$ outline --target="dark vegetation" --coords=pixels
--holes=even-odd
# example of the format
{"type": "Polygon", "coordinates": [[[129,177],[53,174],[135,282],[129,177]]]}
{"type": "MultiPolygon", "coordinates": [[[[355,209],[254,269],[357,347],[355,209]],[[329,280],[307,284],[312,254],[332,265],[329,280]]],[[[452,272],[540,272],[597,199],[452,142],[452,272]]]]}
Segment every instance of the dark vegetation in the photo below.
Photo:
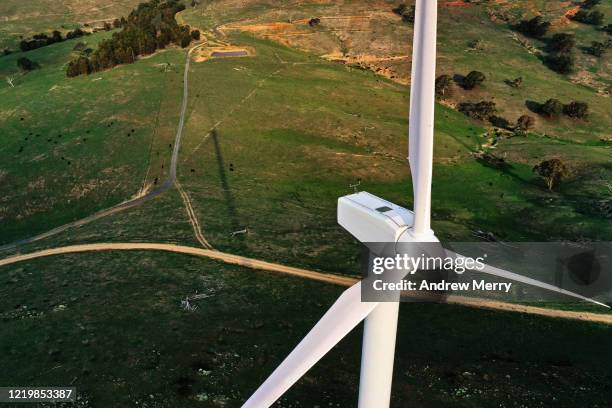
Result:
{"type": "Polygon", "coordinates": [[[547,33],[549,29],[551,24],[549,21],[545,21],[541,16],[537,16],[529,20],[524,20],[519,23],[515,28],[522,33],[527,36],[540,39],[544,37],[547,33]]]}
{"type": "Polygon", "coordinates": [[[544,179],[546,186],[549,191],[552,191],[553,188],[560,183],[562,179],[566,177],[569,173],[567,166],[558,158],[546,160],[537,165],[533,168],[533,172],[534,172],[544,179]]]}
{"type": "Polygon", "coordinates": [[[477,71],[471,71],[463,80],[462,84],[463,86],[466,90],[470,90],[475,88],[482,84],[486,79],[485,75],[481,72],[477,71]]]}
{"type": "Polygon", "coordinates": [[[516,129],[520,131],[525,132],[531,129],[535,126],[535,120],[536,119],[531,116],[527,115],[523,115],[518,118],[516,126],[516,129]]]}
{"type": "Polygon", "coordinates": [[[540,106],[540,113],[541,113],[549,117],[556,117],[561,115],[563,111],[563,106],[562,102],[554,98],[550,98],[545,103],[540,106]]]}
{"type": "Polygon", "coordinates": [[[91,34],[78,28],[74,30],[67,33],[65,39],[62,35],[60,31],[54,30],[50,35],[43,33],[34,35],[31,39],[27,40],[22,40],[19,45],[21,51],[25,52],[43,47],[49,45],[61,42],[67,40],[81,37],[85,35],[91,34]]]}
{"type": "Polygon", "coordinates": [[[176,0],[163,1],[159,0],[152,0],[146,3],[142,3],[130,13],[121,32],[114,33],[111,39],[101,42],[90,58],[81,56],[69,63],[66,74],[71,77],[112,68],[117,65],[133,63],[139,55],[148,55],[173,43],[185,48],[195,39],[199,38],[199,32],[192,34],[189,27],[179,25],[175,19],[175,15],[186,7],[176,0]]]}
{"type": "Polygon", "coordinates": [[[319,19],[321,18],[311,18],[308,23],[310,27],[315,27],[319,25],[321,20],[319,19]]]}
{"type": "Polygon", "coordinates": [[[392,9],[392,11],[402,17],[402,19],[404,22],[412,24],[415,20],[415,6],[407,6],[407,5],[403,3],[398,6],[397,7],[392,9]]]}
{"type": "Polygon", "coordinates": [[[563,113],[569,117],[582,119],[588,116],[589,109],[587,103],[578,101],[573,101],[563,107],[563,113]]]}
{"type": "Polygon", "coordinates": [[[596,10],[594,11],[588,11],[580,9],[576,14],[571,17],[574,21],[577,21],[586,24],[594,25],[598,26],[604,24],[605,15],[601,12],[596,10]]]}
{"type": "Polygon", "coordinates": [[[451,89],[452,82],[452,78],[448,75],[441,75],[436,78],[435,85],[435,89],[436,95],[439,99],[443,99],[451,95],[452,87],[451,89]]]}
{"type": "Polygon", "coordinates": [[[497,112],[496,105],[493,101],[482,101],[477,103],[470,102],[466,102],[459,104],[458,109],[459,111],[472,118],[479,120],[487,120],[497,112]]]}
{"type": "Polygon", "coordinates": [[[589,113],[589,105],[585,102],[577,101],[573,101],[565,105],[557,99],[552,98],[539,106],[538,112],[550,118],[557,117],[563,114],[573,118],[582,119],[586,118],[589,113]]]}
{"type": "Polygon", "coordinates": [[[612,41],[610,40],[609,40],[605,43],[596,41],[592,41],[590,46],[585,48],[585,52],[598,58],[603,56],[605,54],[606,50],[612,47],[612,41]]]}
{"type": "Polygon", "coordinates": [[[25,57],[20,57],[17,61],[17,66],[23,71],[31,71],[39,66],[38,65],[37,63],[25,57]]]}

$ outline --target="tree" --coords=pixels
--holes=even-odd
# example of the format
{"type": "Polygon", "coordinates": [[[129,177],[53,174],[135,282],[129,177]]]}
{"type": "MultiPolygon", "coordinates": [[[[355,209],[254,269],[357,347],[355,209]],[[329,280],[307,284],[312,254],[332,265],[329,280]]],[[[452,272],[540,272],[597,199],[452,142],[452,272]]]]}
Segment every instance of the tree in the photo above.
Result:
{"type": "Polygon", "coordinates": [[[458,109],[459,111],[472,118],[480,120],[486,120],[497,112],[496,105],[493,101],[482,101],[477,103],[466,102],[459,104],[458,109]]]}
{"type": "Polygon", "coordinates": [[[549,191],[550,191],[565,177],[569,174],[568,168],[566,166],[560,159],[554,158],[555,159],[546,160],[537,165],[533,168],[533,172],[534,172],[543,178],[549,191]]]}
{"type": "Polygon", "coordinates": [[[74,77],[80,75],[84,75],[92,73],[92,67],[91,63],[88,58],[84,57],[80,57],[75,60],[71,61],[68,65],[67,70],[67,77],[74,77]]]}
{"type": "Polygon", "coordinates": [[[563,112],[563,104],[557,99],[552,98],[548,100],[541,106],[540,111],[544,114],[550,117],[555,117],[561,115],[563,112]]]}
{"type": "Polygon", "coordinates": [[[574,47],[576,43],[575,37],[573,34],[563,33],[557,33],[550,39],[549,44],[549,48],[552,52],[565,53],[570,52],[574,47]]]}
{"type": "Polygon", "coordinates": [[[602,25],[604,23],[605,15],[605,14],[599,11],[592,11],[589,15],[589,24],[595,25],[598,26],[602,25]]]}
{"type": "Polygon", "coordinates": [[[120,19],[115,19],[113,22],[113,27],[115,28],[119,28],[123,25],[122,24],[120,19]]]}
{"type": "Polygon", "coordinates": [[[485,76],[482,72],[476,71],[472,71],[464,78],[463,82],[463,85],[465,89],[469,90],[473,89],[478,86],[484,82],[486,78],[485,76]]]}
{"type": "Polygon", "coordinates": [[[27,72],[32,70],[35,69],[37,64],[31,60],[25,57],[20,57],[17,61],[17,66],[22,70],[27,72]]]}
{"type": "Polygon", "coordinates": [[[580,10],[571,17],[575,21],[577,21],[585,24],[598,25],[602,25],[606,16],[602,12],[598,11],[593,11],[589,12],[585,10],[580,10]]]}
{"type": "Polygon", "coordinates": [[[199,30],[195,30],[191,32],[191,37],[195,40],[197,41],[200,40],[201,36],[201,34],[199,30]]]}
{"type": "Polygon", "coordinates": [[[518,77],[513,80],[505,80],[505,83],[510,86],[517,89],[522,87],[523,82],[523,78],[522,77],[518,77]]]}
{"type": "Polygon", "coordinates": [[[545,36],[549,29],[551,24],[550,22],[546,21],[540,16],[537,16],[529,20],[523,20],[518,24],[517,29],[524,34],[531,37],[537,38],[541,38],[545,36]]]}
{"type": "Polygon", "coordinates": [[[600,4],[601,2],[601,0],[585,0],[581,3],[580,7],[583,9],[589,9],[594,7],[600,4]]]}
{"type": "Polygon", "coordinates": [[[567,74],[571,73],[574,69],[575,63],[575,59],[573,53],[561,53],[549,55],[546,59],[547,64],[550,69],[561,74],[567,74]]]}
{"type": "Polygon", "coordinates": [[[310,27],[317,27],[320,23],[321,22],[320,18],[311,18],[308,23],[310,27]]]}
{"type": "Polygon", "coordinates": [[[435,88],[436,96],[441,99],[445,98],[449,94],[451,90],[452,78],[448,75],[441,75],[435,79],[435,88]]]}
{"type": "Polygon", "coordinates": [[[602,43],[603,42],[592,41],[590,47],[586,48],[585,52],[599,58],[600,57],[605,53],[606,49],[607,49],[606,44],[602,43]]]}
{"type": "Polygon", "coordinates": [[[570,117],[582,119],[588,116],[589,108],[587,103],[578,101],[573,101],[563,107],[563,113],[570,117]]]}
{"type": "Polygon", "coordinates": [[[535,120],[536,119],[531,116],[527,115],[523,115],[518,118],[516,128],[522,132],[526,132],[531,129],[535,126],[535,120]]]}
{"type": "Polygon", "coordinates": [[[181,40],[181,42],[180,44],[182,48],[186,48],[190,44],[192,39],[191,35],[184,35],[181,40]]]}
{"type": "Polygon", "coordinates": [[[104,22],[103,27],[104,30],[106,31],[110,31],[112,29],[112,25],[108,22],[104,22]]]}
{"type": "Polygon", "coordinates": [[[414,23],[415,17],[415,12],[416,10],[414,5],[409,7],[405,4],[402,3],[397,7],[391,10],[396,14],[397,14],[401,17],[404,22],[409,23],[414,23]]]}

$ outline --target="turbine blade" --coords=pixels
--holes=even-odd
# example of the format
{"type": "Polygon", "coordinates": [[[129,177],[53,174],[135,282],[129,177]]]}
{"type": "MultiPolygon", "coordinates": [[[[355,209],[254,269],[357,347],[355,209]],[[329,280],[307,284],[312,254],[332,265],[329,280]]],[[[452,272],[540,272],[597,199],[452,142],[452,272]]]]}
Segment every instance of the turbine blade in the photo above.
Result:
{"type": "Polygon", "coordinates": [[[313,366],[369,314],[379,303],[373,302],[361,302],[361,281],[348,289],[344,292],[314,327],[281,364],[268,378],[241,408],[266,408],[270,406],[279,398],[313,366]]]}
{"type": "MultiPolygon", "coordinates": [[[[489,265],[485,264],[484,269],[479,271],[491,275],[496,276],[537,287],[583,300],[603,307],[610,308],[610,306],[574,292],[569,291],[547,283],[515,273],[508,271],[489,265]]],[[[464,258],[464,256],[451,251],[447,250],[447,255],[464,258]]]]}
{"type": "Polygon", "coordinates": [[[414,210],[415,216],[414,231],[416,235],[430,234],[430,216],[434,127],[435,94],[436,50],[437,5],[437,0],[416,0],[413,46],[413,59],[411,79],[410,115],[409,128],[409,159],[412,176],[414,199],[414,210]]]}

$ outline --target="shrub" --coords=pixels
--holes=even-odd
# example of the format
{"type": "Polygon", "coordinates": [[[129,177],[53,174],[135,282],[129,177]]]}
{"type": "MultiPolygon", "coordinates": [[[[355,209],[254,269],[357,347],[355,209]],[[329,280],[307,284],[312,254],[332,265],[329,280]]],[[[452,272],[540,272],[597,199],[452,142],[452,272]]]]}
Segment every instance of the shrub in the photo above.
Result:
{"type": "Polygon", "coordinates": [[[504,129],[509,129],[510,127],[510,122],[506,119],[502,117],[494,115],[493,115],[488,118],[488,119],[491,124],[496,127],[504,129]]]}
{"type": "Polygon", "coordinates": [[[604,54],[607,48],[606,44],[605,44],[601,42],[594,41],[590,43],[592,45],[585,50],[587,53],[599,58],[600,57],[604,54]]]}
{"type": "Polygon", "coordinates": [[[546,21],[540,16],[537,16],[529,20],[524,20],[520,22],[516,28],[525,35],[536,38],[541,38],[545,36],[549,29],[551,24],[550,22],[546,21]]]}
{"type": "Polygon", "coordinates": [[[584,9],[589,9],[594,7],[600,4],[601,2],[601,0],[584,0],[580,5],[581,8],[584,9]]]}
{"type": "Polygon", "coordinates": [[[311,18],[308,23],[310,27],[315,27],[319,25],[321,20],[319,19],[321,18],[311,18]]]}
{"type": "Polygon", "coordinates": [[[532,170],[541,177],[543,178],[549,191],[550,191],[565,177],[569,174],[568,168],[566,166],[561,160],[556,158],[554,159],[546,160],[537,165],[532,170]]]}
{"type": "Polygon", "coordinates": [[[570,18],[574,20],[585,24],[596,25],[602,25],[606,16],[602,12],[598,11],[594,11],[588,12],[584,10],[580,10],[570,18]]]}
{"type": "Polygon", "coordinates": [[[195,30],[191,32],[191,37],[195,40],[197,41],[200,40],[201,36],[201,34],[199,30],[195,30]]]}
{"type": "Polygon", "coordinates": [[[574,34],[562,33],[557,33],[550,39],[549,43],[549,47],[550,51],[555,52],[566,53],[571,51],[574,47],[576,43],[574,34]]]}
{"type": "Polygon", "coordinates": [[[464,78],[463,83],[464,88],[469,90],[473,89],[478,86],[484,82],[486,78],[484,74],[482,72],[476,71],[472,71],[464,78]]]}
{"type": "Polygon", "coordinates": [[[80,75],[85,75],[91,73],[92,69],[90,62],[86,57],[80,57],[75,60],[71,61],[68,65],[67,70],[67,77],[74,77],[80,75]]]}
{"type": "Polygon", "coordinates": [[[531,116],[527,115],[523,115],[519,117],[517,121],[516,128],[521,131],[525,132],[531,129],[535,126],[535,120],[536,119],[531,116]]]}
{"type": "Polygon", "coordinates": [[[415,6],[411,6],[409,7],[402,3],[397,7],[391,10],[396,14],[397,14],[401,16],[403,21],[409,23],[414,23],[415,17],[415,6]]]}
{"type": "Polygon", "coordinates": [[[561,115],[563,112],[563,105],[558,99],[551,98],[544,103],[540,108],[540,112],[550,117],[555,117],[561,115]]]}
{"type": "Polygon", "coordinates": [[[491,101],[483,101],[476,103],[466,102],[459,104],[458,109],[459,111],[472,118],[480,120],[485,120],[492,116],[496,111],[496,104],[491,101]]]}
{"type": "Polygon", "coordinates": [[[584,102],[577,101],[573,101],[565,106],[564,104],[563,111],[564,114],[573,118],[577,118],[582,119],[588,116],[589,110],[588,104],[584,102]]]}
{"type": "Polygon", "coordinates": [[[441,75],[435,79],[435,91],[437,97],[442,99],[446,97],[450,94],[451,89],[452,79],[449,75],[441,75]]]}
{"type": "Polygon", "coordinates": [[[31,60],[25,57],[20,57],[17,61],[17,65],[21,70],[26,71],[30,71],[36,68],[37,64],[31,60]]]}
{"type": "Polygon", "coordinates": [[[573,54],[569,53],[550,54],[546,59],[546,62],[549,68],[558,73],[563,74],[567,74],[571,73],[574,69],[575,61],[573,54]]]}

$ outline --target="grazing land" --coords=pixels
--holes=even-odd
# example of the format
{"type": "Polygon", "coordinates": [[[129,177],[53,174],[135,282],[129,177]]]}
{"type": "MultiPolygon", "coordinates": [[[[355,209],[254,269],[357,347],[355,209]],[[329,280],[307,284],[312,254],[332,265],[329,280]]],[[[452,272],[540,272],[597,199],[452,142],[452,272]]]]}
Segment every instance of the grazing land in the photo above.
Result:
{"type": "MultiPolygon", "coordinates": [[[[77,384],[81,401],[77,406],[125,406],[238,407],[320,317],[342,290],[330,285],[224,265],[182,255],[146,252],[120,252],[59,256],[0,268],[0,319],[5,330],[0,338],[0,366],[0,382],[26,384],[77,384]],[[180,303],[188,297],[194,310],[185,310],[180,303]]],[[[609,326],[432,304],[403,304],[401,313],[393,407],[404,407],[408,400],[419,406],[487,407],[510,406],[518,399],[529,406],[605,406],[608,396],[607,386],[612,379],[606,362],[612,357],[609,326]]],[[[360,330],[355,331],[327,356],[282,399],[278,406],[355,406],[359,367],[360,330]]]]}
{"type": "MultiPolygon", "coordinates": [[[[88,56],[119,29],[100,31],[94,29],[130,12],[138,0],[3,1],[0,5],[0,46],[15,52],[0,56],[0,246],[40,234],[154,190],[168,178],[177,130],[182,130],[176,183],[152,200],[29,244],[0,249],[0,259],[15,253],[76,244],[108,242],[169,243],[211,247],[225,252],[298,267],[356,277],[359,273],[360,247],[336,222],[337,197],[362,189],[411,209],[412,187],[406,158],[412,25],[391,10],[401,2],[378,0],[219,0],[186,2],[176,21],[202,31],[193,52],[174,46],[101,72],[68,79],[66,65],[78,56],[88,56]],[[19,40],[43,32],[72,30],[78,27],[94,33],[26,52],[18,51],[19,40]],[[27,72],[22,57],[34,63],[27,72]]],[[[171,253],[128,251],[62,255],[0,267],[0,368],[0,384],[75,384],[79,389],[79,406],[238,407],[309,330],[342,291],[339,287],[171,253]]],[[[577,6],[574,2],[541,0],[449,2],[440,0],[438,75],[450,75],[449,91],[436,107],[432,225],[441,241],[609,241],[612,236],[611,50],[597,58],[583,51],[591,42],[609,39],[604,29],[569,19],[577,6]],[[575,71],[561,76],[545,64],[552,34],[575,34],[575,71]],[[589,115],[583,118],[542,116],[539,106],[549,99],[587,102],[589,115]],[[570,171],[550,192],[533,167],[548,159],[560,159],[570,171]],[[527,38],[513,27],[518,22],[540,14],[553,24],[544,39],[527,38]],[[495,102],[495,120],[475,120],[458,111],[461,103],[495,102]],[[468,91],[462,77],[479,70],[487,79],[468,91]],[[521,115],[533,116],[535,123],[525,131],[514,130],[521,115]]],[[[544,406],[606,406],[610,399],[612,347],[609,325],[450,306],[446,304],[402,304],[393,406],[453,407],[544,406]]],[[[357,393],[361,332],[357,329],[292,389],[277,406],[354,406],[357,393]]],[[[600,312],[589,305],[546,304],[553,308],[600,312]]],[[[612,19],[612,1],[605,0],[596,8],[612,19]]]]}

